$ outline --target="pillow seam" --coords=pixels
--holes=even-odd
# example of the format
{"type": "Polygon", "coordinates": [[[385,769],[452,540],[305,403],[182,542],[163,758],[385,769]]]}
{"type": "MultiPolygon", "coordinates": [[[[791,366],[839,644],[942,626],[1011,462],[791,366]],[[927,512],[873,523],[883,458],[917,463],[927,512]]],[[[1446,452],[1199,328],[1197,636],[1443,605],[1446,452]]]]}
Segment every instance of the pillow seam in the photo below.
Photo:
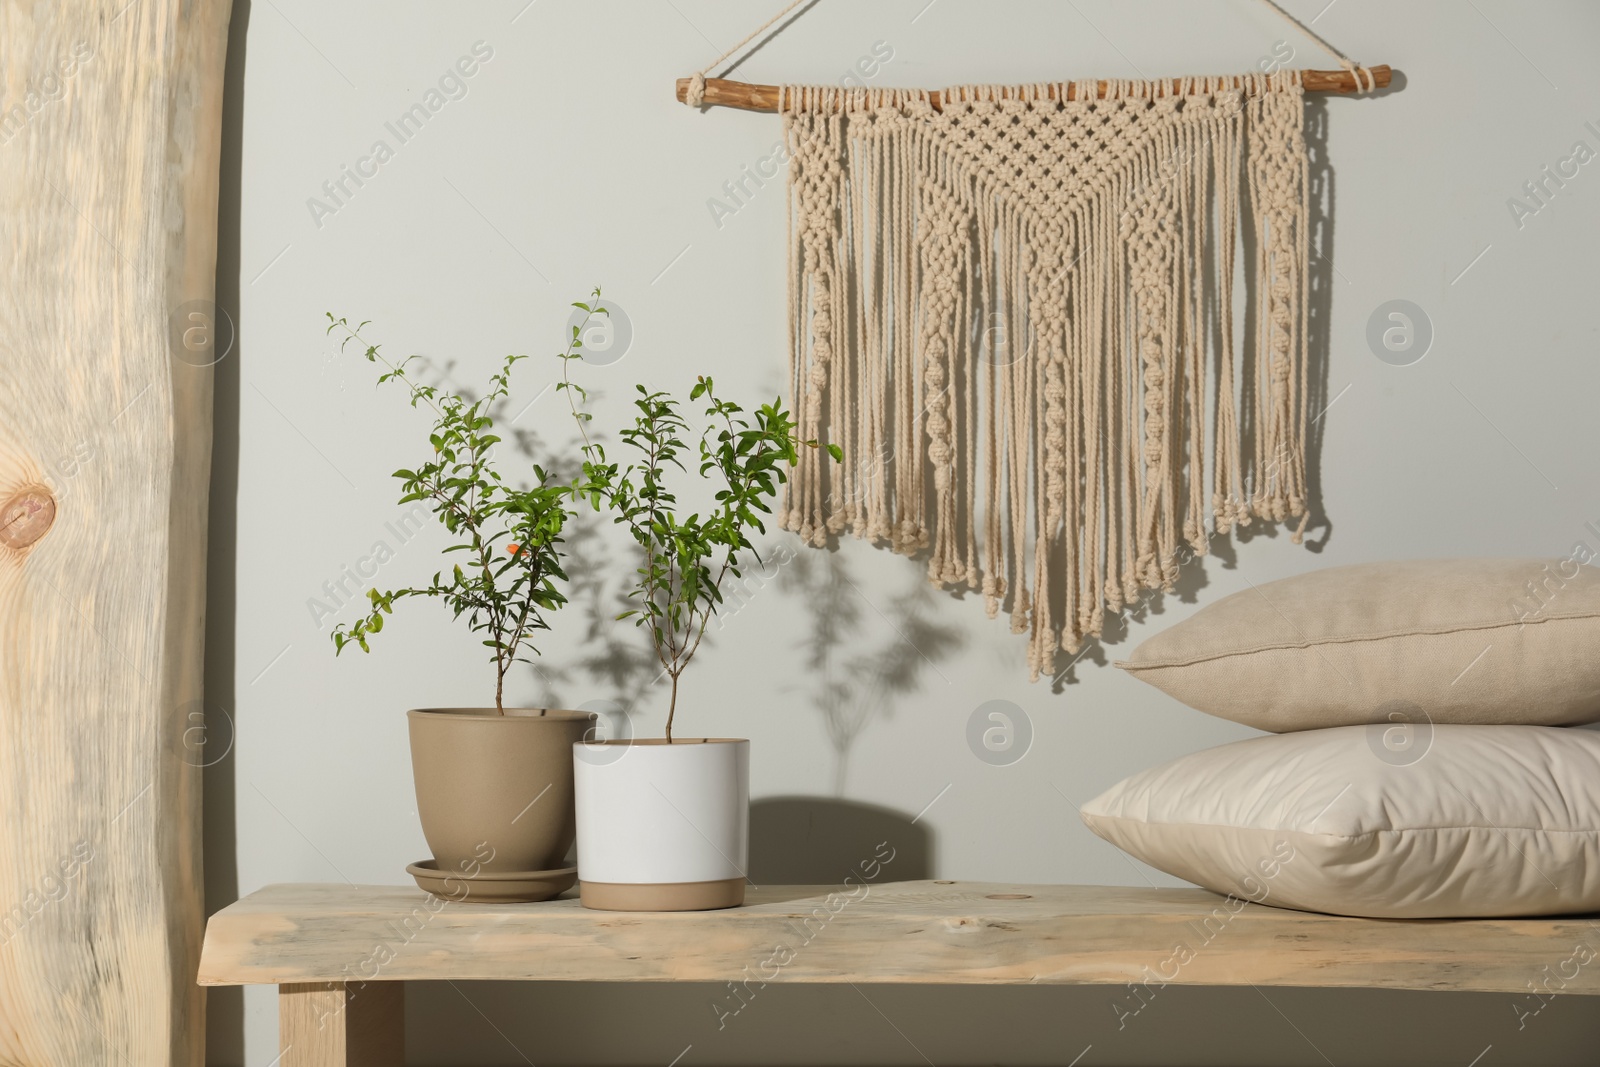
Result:
{"type": "Polygon", "coordinates": [[[1600,834],[1600,827],[1585,829],[1538,828],[1518,826],[1488,826],[1470,825],[1424,826],[1368,830],[1350,834],[1328,833],[1308,829],[1287,827],[1262,827],[1192,821],[1177,822],[1164,820],[1152,820],[1123,815],[1114,815],[1080,812],[1081,816],[1090,819],[1104,819],[1162,828],[1199,828],[1240,831],[1255,831],[1271,833],[1291,833],[1309,836],[1352,840],[1388,833],[1440,832],[1462,830],[1486,830],[1500,832],[1518,831],[1531,833],[1570,834],[1600,834]]]}
{"type": "MultiPolygon", "coordinates": [[[[1390,631],[1379,633],[1325,638],[1303,642],[1266,644],[1212,653],[1204,653],[1188,659],[1145,662],[1130,660],[1116,660],[1115,666],[1129,672],[1144,670],[1193,666],[1225,659],[1274,651],[1308,651],[1322,646],[1374,642],[1409,636],[1446,636],[1454,634],[1508,629],[1529,624],[1500,622],[1471,626],[1458,626],[1435,629],[1417,629],[1390,631]]],[[[1559,615],[1530,621],[1535,625],[1563,621],[1577,621],[1600,618],[1600,611],[1578,614],[1559,615]]]]}

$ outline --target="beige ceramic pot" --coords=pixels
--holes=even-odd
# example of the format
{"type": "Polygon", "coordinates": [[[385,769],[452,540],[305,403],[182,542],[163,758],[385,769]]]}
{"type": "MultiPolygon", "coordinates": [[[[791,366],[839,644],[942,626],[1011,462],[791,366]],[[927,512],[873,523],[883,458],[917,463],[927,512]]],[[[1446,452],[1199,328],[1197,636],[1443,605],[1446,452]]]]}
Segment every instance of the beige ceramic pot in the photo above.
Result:
{"type": "Polygon", "coordinates": [[[573,761],[573,745],[583,740],[597,717],[589,712],[541,709],[507,709],[503,715],[492,708],[440,708],[408,711],[409,731],[419,818],[438,868],[443,871],[540,872],[562,867],[575,838],[573,761]]]}

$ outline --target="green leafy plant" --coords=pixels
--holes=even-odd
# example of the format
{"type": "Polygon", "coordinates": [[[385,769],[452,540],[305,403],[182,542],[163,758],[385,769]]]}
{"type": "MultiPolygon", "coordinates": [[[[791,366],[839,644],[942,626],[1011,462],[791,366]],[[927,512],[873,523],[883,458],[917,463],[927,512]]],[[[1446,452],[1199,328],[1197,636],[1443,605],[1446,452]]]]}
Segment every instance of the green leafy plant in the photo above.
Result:
{"type": "Polygon", "coordinates": [[[342,623],[331,632],[337,655],[352,644],[369,653],[369,638],[382,631],[395,601],[415,597],[437,598],[481,637],[495,666],[495,706],[502,715],[505,677],[514,663],[537,651],[529,640],[537,631],[549,629],[547,616],[567,602],[555,582],[566,582],[559,550],[572,490],[537,464],[532,468],[538,484],[522,489],[506,482],[494,463],[495,447],[500,441],[489,412],[496,402],[509,396],[512,368],[526,356],[508,354],[485,395],[474,399],[413,381],[405,370],[415,355],[394,364],[359,334],[366,321],[353,326],[329,313],[329,333],[342,329],[341,351],[354,342],[368,359],[386,368],[378,377],[379,384],[397,380],[409,390],[412,408],[426,404],[436,417],[429,438],[432,455],[416,469],[399,469],[392,475],[402,483],[401,503],[424,501],[454,541],[444,552],[465,554],[466,559],[449,570],[435,573],[429,585],[370,592],[371,612],[347,627],[342,623]]]}
{"type": "MultiPolygon", "coordinates": [[[[585,314],[561,356],[564,376],[555,388],[565,392],[583,438],[582,475],[572,487],[575,496],[615,513],[614,522],[625,525],[644,555],[630,596],[637,606],[619,615],[648,627],[659,663],[672,682],[665,737],[670,744],[681,675],[699,648],[709,621],[721,609],[723,581],[740,577],[745,558],[761,559],[748,537],[751,531],[765,532],[763,518],[803,445],[816,448],[817,442],[795,438],[795,424],[777,399],[750,412],[718,396],[710,377],[698,377],[689,394],[690,403],[704,399],[704,427],[697,435],[671,395],[636,385],[633,422],[617,435],[639,457],[625,466],[609,461],[603,447],[590,438],[588,426],[593,416],[581,409],[588,395],[568,374],[573,360],[581,359],[582,333],[593,316],[607,314],[596,287],[592,303],[574,303],[585,314]],[[705,514],[679,515],[676,495],[667,482],[672,469],[688,477],[691,463],[700,478],[716,481],[715,503],[705,514]]],[[[842,457],[837,445],[827,446],[836,461],[842,457]]]]}

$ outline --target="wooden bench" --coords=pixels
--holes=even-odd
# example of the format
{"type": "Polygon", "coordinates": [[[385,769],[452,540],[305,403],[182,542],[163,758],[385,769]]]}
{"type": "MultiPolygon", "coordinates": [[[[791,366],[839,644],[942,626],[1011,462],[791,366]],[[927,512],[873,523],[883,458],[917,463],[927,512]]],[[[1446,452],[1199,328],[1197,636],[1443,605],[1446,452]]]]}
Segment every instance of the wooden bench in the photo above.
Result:
{"type": "Polygon", "coordinates": [[[1500,920],[1367,920],[1289,911],[1218,896],[1203,890],[922,881],[878,884],[751,888],[746,907],[719,912],[656,914],[585,911],[575,898],[524,906],[440,900],[409,886],[271,885],[219,911],[208,922],[199,972],[201,985],[278,984],[282,1067],[402,1067],[404,982],[416,979],[730,983],[730,1011],[740,991],[772,982],[816,983],[1238,985],[1600,994],[1600,967],[1580,965],[1569,979],[1559,965],[1582,946],[1600,947],[1600,917],[1500,920]]]}

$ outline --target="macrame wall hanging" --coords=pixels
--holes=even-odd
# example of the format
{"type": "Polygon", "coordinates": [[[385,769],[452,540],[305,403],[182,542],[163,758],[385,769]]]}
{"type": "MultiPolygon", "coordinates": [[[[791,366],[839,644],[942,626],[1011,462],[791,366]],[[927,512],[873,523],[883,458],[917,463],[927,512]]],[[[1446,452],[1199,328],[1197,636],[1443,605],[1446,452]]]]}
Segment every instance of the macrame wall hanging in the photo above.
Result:
{"type": "MultiPolygon", "coordinates": [[[[792,405],[804,436],[841,446],[843,463],[803,449],[779,521],[814,546],[846,531],[926,559],[934,584],[981,591],[990,618],[1007,611],[1013,632],[1029,634],[1028,666],[1034,680],[1148,589],[1172,590],[1184,554],[1205,554],[1210,535],[1257,521],[1296,523],[1296,542],[1306,525],[1308,198],[1303,92],[1368,90],[1389,85],[1390,69],[1358,67],[1296,22],[1345,69],[1147,81],[1087,81],[926,91],[757,86],[697,76],[679,81],[680,100],[781,112],[789,150],[790,240],[789,295],[792,405]],[[1239,266],[1254,299],[1254,323],[1235,322],[1235,275],[1239,266]]],[[[788,15],[794,3],[717,60],[714,67],[788,15]]]]}

